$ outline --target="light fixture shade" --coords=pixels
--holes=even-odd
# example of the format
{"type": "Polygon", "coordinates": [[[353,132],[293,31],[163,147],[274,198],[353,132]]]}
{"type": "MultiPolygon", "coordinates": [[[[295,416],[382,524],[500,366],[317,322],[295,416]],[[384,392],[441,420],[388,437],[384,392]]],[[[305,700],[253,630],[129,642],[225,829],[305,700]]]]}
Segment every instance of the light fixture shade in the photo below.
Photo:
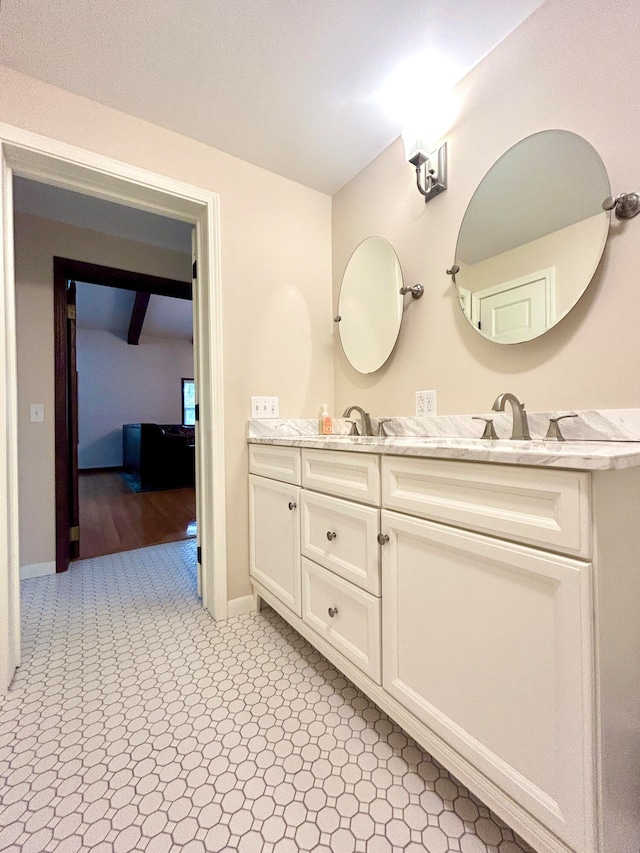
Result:
{"type": "Polygon", "coordinates": [[[430,158],[430,142],[416,130],[411,128],[407,128],[402,131],[402,137],[405,148],[406,160],[414,165],[420,165],[430,158]]]}

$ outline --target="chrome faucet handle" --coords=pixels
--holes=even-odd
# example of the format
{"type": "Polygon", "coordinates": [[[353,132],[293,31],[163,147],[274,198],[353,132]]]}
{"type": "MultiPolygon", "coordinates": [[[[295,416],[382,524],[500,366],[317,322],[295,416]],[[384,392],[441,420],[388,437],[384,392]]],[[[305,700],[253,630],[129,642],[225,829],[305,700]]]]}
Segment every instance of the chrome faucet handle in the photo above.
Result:
{"type": "Polygon", "coordinates": [[[472,416],[472,419],[476,419],[485,422],[485,425],[483,433],[481,437],[482,439],[493,440],[499,439],[495,430],[494,423],[492,418],[487,418],[479,416],[472,416]]]}
{"type": "Polygon", "coordinates": [[[360,434],[358,428],[357,422],[355,420],[347,419],[347,421],[351,426],[348,434],[351,436],[359,436],[360,434]]]}
{"type": "Polygon", "coordinates": [[[551,417],[548,430],[544,440],[566,441],[560,430],[559,423],[562,420],[566,418],[575,418],[579,416],[574,413],[555,417],[551,417]]]}
{"type": "Polygon", "coordinates": [[[383,418],[378,420],[378,424],[379,430],[378,435],[386,438],[389,434],[386,429],[385,424],[393,419],[391,418],[383,418]]]}

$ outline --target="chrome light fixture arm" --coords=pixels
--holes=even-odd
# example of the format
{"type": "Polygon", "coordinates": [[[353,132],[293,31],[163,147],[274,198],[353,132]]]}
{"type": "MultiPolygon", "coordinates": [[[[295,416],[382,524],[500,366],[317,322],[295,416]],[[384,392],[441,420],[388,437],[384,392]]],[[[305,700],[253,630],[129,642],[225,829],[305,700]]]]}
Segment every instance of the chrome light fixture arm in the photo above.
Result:
{"type": "Polygon", "coordinates": [[[419,150],[408,160],[416,168],[416,182],[418,190],[424,197],[426,203],[447,189],[447,150],[445,141],[435,152],[427,156],[423,151],[419,150]]]}

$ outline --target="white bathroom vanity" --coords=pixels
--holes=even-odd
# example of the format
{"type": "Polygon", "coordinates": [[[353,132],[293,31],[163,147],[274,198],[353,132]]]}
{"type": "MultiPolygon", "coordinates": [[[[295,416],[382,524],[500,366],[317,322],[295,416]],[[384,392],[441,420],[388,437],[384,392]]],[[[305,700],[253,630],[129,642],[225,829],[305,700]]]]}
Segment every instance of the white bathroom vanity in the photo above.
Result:
{"type": "Polygon", "coordinates": [[[447,768],[541,853],[637,853],[640,843],[640,523],[640,442],[517,442],[438,437],[332,438],[277,435],[250,439],[251,578],[256,592],[447,768]]]}

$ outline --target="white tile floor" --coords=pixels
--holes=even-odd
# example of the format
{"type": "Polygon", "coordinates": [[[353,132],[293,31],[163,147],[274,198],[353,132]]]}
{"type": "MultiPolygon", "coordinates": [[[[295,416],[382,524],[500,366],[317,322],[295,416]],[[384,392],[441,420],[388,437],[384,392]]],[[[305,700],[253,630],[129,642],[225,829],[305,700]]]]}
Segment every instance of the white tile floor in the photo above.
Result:
{"type": "Polygon", "coordinates": [[[223,850],[274,853],[314,850],[318,853],[390,853],[402,850],[406,853],[518,853],[531,850],[411,740],[272,610],[215,624],[195,600],[194,541],[164,545],[75,563],[67,574],[23,582],[23,661],[7,698],[0,700],[0,850],[10,853],[77,853],[124,853],[128,851],[202,853],[223,850]]]}

